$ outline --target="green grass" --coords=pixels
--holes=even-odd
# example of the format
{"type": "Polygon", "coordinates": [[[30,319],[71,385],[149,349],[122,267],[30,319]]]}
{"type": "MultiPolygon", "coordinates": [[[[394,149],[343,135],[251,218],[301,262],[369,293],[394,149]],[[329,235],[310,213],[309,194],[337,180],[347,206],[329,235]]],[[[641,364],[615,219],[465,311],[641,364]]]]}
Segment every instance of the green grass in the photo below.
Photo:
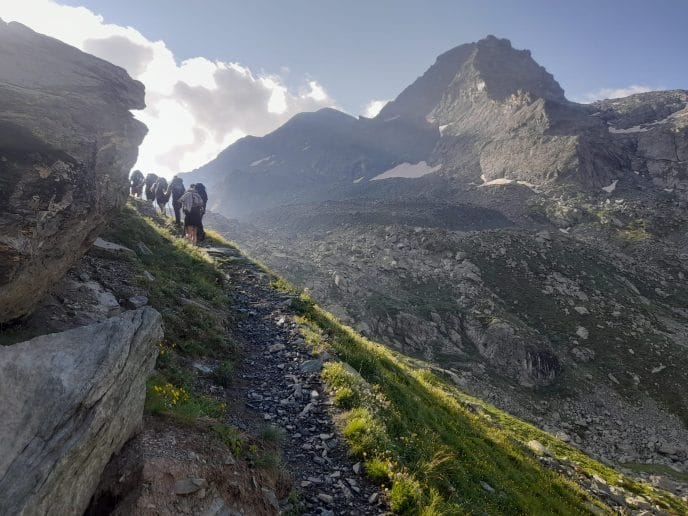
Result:
{"type": "Polygon", "coordinates": [[[537,438],[570,464],[573,468],[587,475],[598,474],[610,482],[652,499],[665,508],[679,512],[687,510],[676,498],[653,491],[649,486],[632,481],[540,430],[462,393],[431,371],[414,367],[403,357],[362,337],[317,306],[305,295],[299,301],[300,323],[307,342],[336,354],[357,372],[352,372],[339,363],[328,364],[322,375],[336,398],[338,392],[348,388],[358,400],[341,415],[340,426],[353,455],[364,462],[365,470],[375,482],[390,487],[389,500],[393,510],[401,514],[588,514],[593,502],[585,492],[571,481],[542,466],[523,443],[537,438]],[[483,408],[478,414],[466,409],[467,404],[478,405],[483,408]],[[480,483],[485,482],[495,489],[494,494],[485,490],[480,483]]]}
{"type": "Polygon", "coordinates": [[[141,242],[151,250],[152,254],[137,253],[137,257],[127,257],[139,274],[137,278],[147,288],[150,304],[163,315],[164,336],[156,366],[156,373],[148,382],[146,405],[147,413],[171,418],[180,423],[189,424],[202,420],[220,420],[226,411],[222,401],[197,390],[196,385],[198,374],[190,365],[191,360],[200,357],[219,359],[220,363],[213,374],[217,382],[226,386],[231,382],[232,372],[231,360],[235,352],[234,345],[227,335],[226,326],[230,309],[224,277],[207,255],[197,248],[190,246],[166,227],[164,219],[146,217],[140,214],[134,206],[126,206],[113,220],[101,237],[138,251],[141,242]],[[156,280],[150,282],[143,277],[144,270],[152,274],[156,280]]]}

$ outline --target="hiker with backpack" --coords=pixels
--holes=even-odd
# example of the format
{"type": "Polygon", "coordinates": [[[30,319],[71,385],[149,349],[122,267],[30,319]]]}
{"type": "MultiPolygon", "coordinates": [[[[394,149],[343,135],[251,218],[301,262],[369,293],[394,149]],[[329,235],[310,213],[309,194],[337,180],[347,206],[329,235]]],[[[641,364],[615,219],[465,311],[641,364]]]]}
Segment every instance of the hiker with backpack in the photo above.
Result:
{"type": "Polygon", "coordinates": [[[201,215],[201,219],[198,233],[198,237],[199,241],[203,241],[205,238],[205,232],[203,227],[202,218],[206,211],[207,207],[208,196],[206,190],[205,186],[201,183],[197,183],[193,186],[195,186],[195,191],[199,194],[203,201],[203,211],[201,215]]]}
{"type": "Polygon", "coordinates": [[[169,201],[168,184],[166,178],[160,177],[156,182],[153,188],[155,196],[155,202],[157,203],[161,213],[165,214],[167,202],[169,201]]]}
{"type": "Polygon", "coordinates": [[[202,227],[202,216],[204,209],[204,203],[202,197],[195,191],[195,185],[191,185],[188,191],[181,196],[179,200],[181,208],[185,214],[184,223],[184,237],[193,245],[197,245],[199,234],[199,228],[202,227]]]}
{"type": "Polygon", "coordinates": [[[143,173],[139,170],[134,170],[130,177],[130,184],[131,196],[140,198],[142,197],[144,181],[144,177],[143,173]]]}
{"type": "Polygon", "coordinates": [[[172,206],[174,211],[175,217],[175,224],[180,226],[181,222],[181,214],[180,216],[181,208],[180,199],[185,193],[185,189],[182,178],[175,175],[171,182],[167,193],[168,197],[172,199],[172,206]]]}
{"type": "Polygon", "coordinates": [[[145,183],[145,192],[146,200],[151,201],[155,201],[155,192],[154,188],[156,183],[158,179],[157,175],[153,173],[150,173],[146,175],[144,183],[145,183]]]}

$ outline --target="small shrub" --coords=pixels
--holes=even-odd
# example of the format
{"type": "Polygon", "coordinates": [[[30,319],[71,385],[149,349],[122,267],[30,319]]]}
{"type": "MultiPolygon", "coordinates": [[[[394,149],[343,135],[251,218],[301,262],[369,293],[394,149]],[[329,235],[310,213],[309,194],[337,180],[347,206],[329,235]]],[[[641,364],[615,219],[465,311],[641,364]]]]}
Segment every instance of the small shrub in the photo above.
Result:
{"type": "Polygon", "coordinates": [[[244,442],[239,431],[234,427],[224,424],[217,423],[211,427],[212,431],[219,437],[221,441],[229,447],[233,454],[240,455],[244,447],[244,442]]]}
{"type": "Polygon", "coordinates": [[[260,435],[262,439],[268,442],[275,443],[282,443],[286,439],[286,435],[285,431],[281,428],[277,426],[273,425],[266,425],[261,429],[260,435]]]}
{"type": "Polygon", "coordinates": [[[223,387],[230,387],[233,377],[234,368],[232,363],[228,360],[223,361],[213,370],[212,375],[214,381],[219,385],[223,387]]]}
{"type": "Polygon", "coordinates": [[[372,455],[379,451],[384,451],[387,440],[387,435],[381,423],[377,421],[371,412],[364,408],[358,408],[353,410],[349,414],[350,419],[343,430],[343,434],[347,440],[350,446],[353,455],[364,457],[368,455],[372,455]]]}
{"type": "Polygon", "coordinates": [[[390,479],[392,474],[389,463],[379,458],[372,458],[364,463],[365,470],[369,478],[375,483],[379,485],[389,485],[390,479]]]}
{"type": "Polygon", "coordinates": [[[422,490],[420,484],[413,479],[405,476],[398,476],[393,482],[389,495],[389,499],[390,507],[394,513],[403,514],[415,514],[420,504],[422,496],[422,490]]]}
{"type": "Polygon", "coordinates": [[[341,408],[349,410],[354,408],[360,406],[361,402],[361,397],[360,393],[356,391],[349,387],[342,387],[337,390],[334,396],[334,400],[336,405],[341,408]]]}

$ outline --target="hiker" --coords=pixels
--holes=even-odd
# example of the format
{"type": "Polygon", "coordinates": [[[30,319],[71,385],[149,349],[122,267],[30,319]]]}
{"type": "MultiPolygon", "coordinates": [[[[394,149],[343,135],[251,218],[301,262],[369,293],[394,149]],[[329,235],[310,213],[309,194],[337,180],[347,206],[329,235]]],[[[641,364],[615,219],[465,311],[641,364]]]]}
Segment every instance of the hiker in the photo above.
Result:
{"type": "Polygon", "coordinates": [[[192,185],[189,189],[179,200],[181,207],[185,215],[184,222],[184,237],[193,245],[197,245],[199,236],[198,229],[201,225],[202,214],[204,209],[204,205],[202,197],[195,191],[195,185],[192,185]]]}
{"type": "Polygon", "coordinates": [[[201,183],[195,183],[195,190],[201,197],[203,201],[203,211],[201,215],[201,219],[199,229],[199,233],[198,235],[199,241],[203,241],[205,238],[205,232],[203,227],[202,218],[206,211],[207,207],[208,196],[206,190],[205,186],[201,183]]]}
{"type": "Polygon", "coordinates": [[[142,196],[144,181],[144,177],[143,173],[139,170],[134,170],[131,175],[130,180],[130,184],[131,196],[141,198],[142,196]]]}
{"type": "Polygon", "coordinates": [[[181,222],[181,218],[180,214],[181,206],[179,200],[185,192],[184,184],[182,178],[175,175],[172,180],[169,187],[167,195],[172,198],[172,206],[174,211],[175,219],[175,224],[180,226],[181,222]]]}
{"type": "Polygon", "coordinates": [[[150,201],[154,201],[155,197],[155,192],[153,189],[155,184],[158,179],[157,175],[153,173],[148,173],[145,178],[145,192],[146,200],[150,201]]]}
{"type": "Polygon", "coordinates": [[[168,186],[167,181],[165,178],[160,177],[156,182],[154,188],[155,200],[162,214],[164,214],[166,205],[169,200],[168,186]]]}

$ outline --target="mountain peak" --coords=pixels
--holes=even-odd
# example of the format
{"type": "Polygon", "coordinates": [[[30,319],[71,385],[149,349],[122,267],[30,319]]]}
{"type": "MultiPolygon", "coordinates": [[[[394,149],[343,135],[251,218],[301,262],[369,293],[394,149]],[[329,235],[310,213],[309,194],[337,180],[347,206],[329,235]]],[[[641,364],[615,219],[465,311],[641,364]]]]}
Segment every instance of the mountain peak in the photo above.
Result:
{"type": "Polygon", "coordinates": [[[514,49],[508,39],[501,39],[491,34],[477,42],[460,45],[438,56],[434,64],[420,77],[382,110],[379,116],[388,117],[398,115],[425,118],[441,104],[453,103],[455,97],[468,97],[472,103],[481,97],[501,101],[519,91],[527,92],[536,97],[562,102],[566,101],[563,89],[546,69],[534,61],[529,50],[514,49]],[[482,94],[476,96],[470,92],[482,94]]]}

